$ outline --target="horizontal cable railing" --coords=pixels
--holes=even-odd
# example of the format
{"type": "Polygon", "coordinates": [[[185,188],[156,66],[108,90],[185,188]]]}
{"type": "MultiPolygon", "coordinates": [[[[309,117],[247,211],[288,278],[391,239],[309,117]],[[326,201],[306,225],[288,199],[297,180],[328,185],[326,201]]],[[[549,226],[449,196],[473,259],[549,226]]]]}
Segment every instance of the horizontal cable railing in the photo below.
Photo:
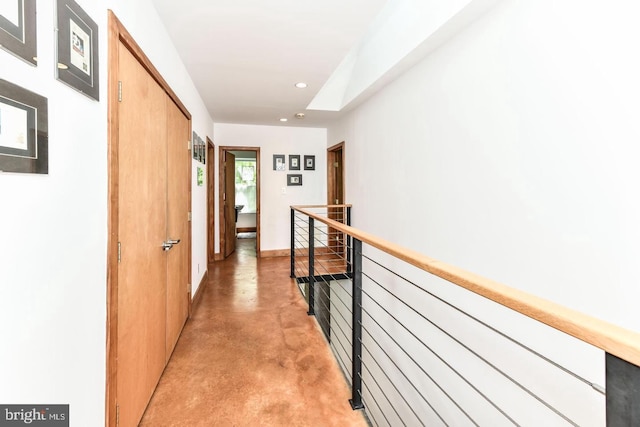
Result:
{"type": "Polygon", "coordinates": [[[364,410],[371,423],[376,426],[457,425],[493,426],[520,425],[627,426],[640,424],[640,335],[586,315],[435,260],[351,227],[351,205],[291,207],[291,272],[308,302],[309,314],[314,315],[352,389],[351,407],[364,410]]]}

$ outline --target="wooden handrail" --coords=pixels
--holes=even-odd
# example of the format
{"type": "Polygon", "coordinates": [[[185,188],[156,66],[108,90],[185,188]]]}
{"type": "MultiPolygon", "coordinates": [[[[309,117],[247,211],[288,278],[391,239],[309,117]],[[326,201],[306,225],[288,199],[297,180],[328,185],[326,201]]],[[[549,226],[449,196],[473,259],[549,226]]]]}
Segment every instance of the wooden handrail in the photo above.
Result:
{"type": "Polygon", "coordinates": [[[428,257],[413,250],[401,246],[309,211],[304,206],[291,206],[291,208],[344,233],[348,234],[367,244],[404,261],[416,267],[540,322],[592,345],[611,354],[634,364],[640,366],[640,334],[522,291],[428,257]]]}
{"type": "Polygon", "coordinates": [[[331,208],[348,207],[352,207],[352,204],[338,204],[334,205],[303,205],[291,206],[291,208],[293,208],[297,210],[303,209],[318,208],[331,208]]]}

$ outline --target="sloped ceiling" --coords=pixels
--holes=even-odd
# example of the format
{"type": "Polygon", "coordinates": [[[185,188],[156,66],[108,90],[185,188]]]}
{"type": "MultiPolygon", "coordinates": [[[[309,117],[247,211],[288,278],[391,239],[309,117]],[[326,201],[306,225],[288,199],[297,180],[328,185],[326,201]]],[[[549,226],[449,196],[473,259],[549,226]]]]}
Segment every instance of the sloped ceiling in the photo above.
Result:
{"type": "Polygon", "coordinates": [[[353,47],[357,45],[387,0],[324,0],[320,1],[298,0],[153,0],[156,7],[184,63],[215,122],[297,126],[323,126],[338,113],[333,112],[307,111],[306,107],[353,47]],[[297,89],[294,85],[301,81],[308,83],[307,89],[297,89]],[[304,112],[306,116],[304,120],[295,119],[294,114],[304,112]],[[281,117],[288,118],[287,124],[279,122],[281,117]]]}

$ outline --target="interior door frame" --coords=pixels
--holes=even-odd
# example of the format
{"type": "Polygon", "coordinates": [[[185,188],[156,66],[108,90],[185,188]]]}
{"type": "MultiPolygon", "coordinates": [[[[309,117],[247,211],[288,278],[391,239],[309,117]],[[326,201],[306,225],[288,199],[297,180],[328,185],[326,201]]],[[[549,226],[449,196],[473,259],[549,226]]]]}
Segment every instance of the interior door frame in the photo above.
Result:
{"type": "Polygon", "coordinates": [[[215,262],[216,258],[215,247],[215,170],[215,144],[207,135],[206,139],[207,143],[207,208],[207,246],[208,254],[207,258],[208,264],[215,262]]]}
{"type": "Polygon", "coordinates": [[[218,189],[218,211],[219,215],[218,219],[219,227],[219,247],[220,251],[218,259],[224,259],[224,247],[226,240],[226,228],[224,220],[224,159],[227,151],[249,151],[256,152],[256,257],[260,258],[260,214],[261,210],[260,205],[260,192],[261,188],[260,179],[260,147],[238,146],[220,146],[218,156],[218,178],[219,182],[218,189]]]}
{"type": "Polygon", "coordinates": [[[341,150],[342,178],[342,185],[343,203],[346,203],[345,172],[345,140],[332,146],[327,149],[327,205],[333,205],[335,200],[334,188],[335,186],[335,181],[333,165],[336,160],[337,152],[341,150]]]}
{"type": "MultiPolygon", "coordinates": [[[[157,82],[181,111],[189,120],[189,134],[191,134],[191,123],[192,117],[190,113],[123,25],[112,11],[108,9],[108,229],[107,256],[106,359],[106,397],[105,426],[110,427],[116,426],[117,412],[116,408],[118,316],[118,247],[119,225],[119,111],[118,105],[119,57],[118,50],[121,42],[142,65],[153,79],[157,82]]],[[[189,221],[189,234],[188,238],[189,250],[189,283],[192,288],[191,255],[191,243],[192,225],[189,221]]],[[[191,206],[191,176],[189,176],[189,206],[191,206]]]]}

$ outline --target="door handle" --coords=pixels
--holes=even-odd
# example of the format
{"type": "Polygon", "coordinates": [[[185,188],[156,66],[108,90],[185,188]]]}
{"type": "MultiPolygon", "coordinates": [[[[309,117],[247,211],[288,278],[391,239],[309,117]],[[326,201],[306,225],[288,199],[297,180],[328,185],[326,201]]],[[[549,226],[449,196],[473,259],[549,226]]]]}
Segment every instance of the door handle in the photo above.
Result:
{"type": "Polygon", "coordinates": [[[170,251],[168,250],[172,249],[173,245],[170,240],[169,242],[164,242],[162,243],[162,247],[163,251],[170,251]]]}
{"type": "Polygon", "coordinates": [[[167,240],[167,244],[168,243],[172,245],[175,245],[180,243],[181,240],[180,239],[174,240],[171,239],[167,240]]]}

